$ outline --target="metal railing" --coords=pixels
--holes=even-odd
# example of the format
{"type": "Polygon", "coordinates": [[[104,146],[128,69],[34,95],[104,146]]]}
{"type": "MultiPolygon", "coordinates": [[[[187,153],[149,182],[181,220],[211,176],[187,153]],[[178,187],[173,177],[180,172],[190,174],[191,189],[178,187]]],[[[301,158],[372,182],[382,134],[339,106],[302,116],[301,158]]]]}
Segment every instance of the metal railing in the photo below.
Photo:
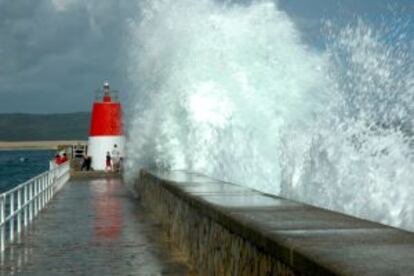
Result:
{"type": "Polygon", "coordinates": [[[5,251],[6,242],[13,242],[16,237],[21,233],[23,229],[27,227],[39,213],[53,197],[57,191],[59,191],[69,179],[69,175],[70,167],[69,162],[66,162],[27,181],[4,193],[0,194],[0,252],[5,251]]]}

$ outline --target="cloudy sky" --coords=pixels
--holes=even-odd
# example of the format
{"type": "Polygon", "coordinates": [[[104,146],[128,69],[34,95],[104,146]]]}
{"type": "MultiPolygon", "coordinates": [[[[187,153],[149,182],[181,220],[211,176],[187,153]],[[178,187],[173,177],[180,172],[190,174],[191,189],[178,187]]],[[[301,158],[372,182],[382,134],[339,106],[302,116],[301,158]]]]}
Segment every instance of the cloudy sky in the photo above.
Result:
{"type": "MultiPolygon", "coordinates": [[[[21,112],[44,113],[84,111],[89,110],[93,96],[93,91],[100,86],[105,79],[111,80],[112,86],[121,91],[126,91],[129,87],[126,72],[126,48],[128,20],[136,18],[139,13],[137,0],[0,0],[0,113],[21,112]]],[[[279,0],[280,7],[290,15],[304,33],[304,39],[316,47],[320,47],[320,28],[322,19],[329,19],[346,21],[356,16],[363,16],[379,23],[383,18],[406,17],[411,20],[414,15],[414,0],[279,0]]]]}
{"type": "Polygon", "coordinates": [[[40,113],[82,111],[89,110],[94,91],[106,78],[119,90],[124,90],[124,70],[122,70],[123,44],[125,32],[126,19],[132,16],[134,6],[130,0],[121,1],[109,0],[105,1],[59,0],[0,0],[0,112],[33,112],[40,113]]]}

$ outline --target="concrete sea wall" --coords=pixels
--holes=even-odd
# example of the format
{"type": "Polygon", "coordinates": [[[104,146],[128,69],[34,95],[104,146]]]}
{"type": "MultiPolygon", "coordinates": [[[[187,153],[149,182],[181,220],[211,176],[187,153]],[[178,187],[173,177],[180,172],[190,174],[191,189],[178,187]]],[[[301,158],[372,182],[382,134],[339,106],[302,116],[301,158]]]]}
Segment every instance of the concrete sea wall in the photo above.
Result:
{"type": "Polygon", "coordinates": [[[134,187],[144,206],[149,209],[162,224],[170,237],[181,251],[187,256],[198,274],[203,275],[382,275],[414,275],[414,234],[401,230],[277,197],[264,194],[248,188],[216,180],[200,174],[181,171],[163,172],[142,170],[134,187]]]}

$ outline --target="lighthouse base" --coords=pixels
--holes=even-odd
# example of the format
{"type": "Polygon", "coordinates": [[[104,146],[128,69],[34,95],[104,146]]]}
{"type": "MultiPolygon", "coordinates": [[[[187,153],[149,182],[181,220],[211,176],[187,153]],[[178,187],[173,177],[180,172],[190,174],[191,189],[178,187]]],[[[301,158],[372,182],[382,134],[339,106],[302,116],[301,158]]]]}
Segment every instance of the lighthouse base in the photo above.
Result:
{"type": "Polygon", "coordinates": [[[112,151],[114,148],[115,143],[122,158],[124,155],[125,136],[95,136],[93,137],[89,137],[88,148],[88,154],[92,159],[92,168],[95,170],[105,170],[106,164],[106,156],[108,151],[112,155],[112,151]]]}

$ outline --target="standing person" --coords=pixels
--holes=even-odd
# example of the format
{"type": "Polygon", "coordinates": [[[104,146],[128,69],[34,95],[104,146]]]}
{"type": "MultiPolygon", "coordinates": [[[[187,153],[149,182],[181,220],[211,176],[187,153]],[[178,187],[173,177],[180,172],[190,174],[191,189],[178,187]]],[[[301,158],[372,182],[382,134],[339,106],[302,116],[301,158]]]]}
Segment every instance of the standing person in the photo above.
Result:
{"type": "Polygon", "coordinates": [[[62,165],[62,158],[58,152],[55,156],[55,164],[59,166],[61,163],[62,165]]]}
{"type": "Polygon", "coordinates": [[[113,170],[117,172],[119,171],[120,154],[120,153],[117,147],[117,143],[116,145],[115,143],[112,151],[112,158],[113,166],[113,170]]]}
{"type": "Polygon", "coordinates": [[[64,153],[62,159],[61,158],[61,163],[64,163],[68,161],[68,158],[66,153],[64,153]]]}
{"type": "Polygon", "coordinates": [[[92,158],[90,156],[84,155],[83,158],[83,162],[81,167],[81,171],[83,171],[85,169],[87,171],[93,170],[93,168],[91,166],[92,162],[92,158]]]}
{"type": "Polygon", "coordinates": [[[106,172],[111,171],[113,171],[113,169],[111,157],[109,150],[106,155],[106,163],[105,170],[106,172]]]}
{"type": "Polygon", "coordinates": [[[91,165],[92,165],[92,158],[91,156],[87,156],[86,162],[87,161],[86,167],[87,171],[93,171],[93,169],[91,165]]]}
{"type": "Polygon", "coordinates": [[[81,167],[81,171],[85,170],[83,169],[87,170],[87,161],[88,163],[87,158],[87,157],[84,153],[83,157],[83,161],[81,167]]]}
{"type": "Polygon", "coordinates": [[[124,163],[124,158],[122,157],[120,157],[119,167],[119,171],[122,172],[123,172],[123,171],[124,167],[123,169],[124,163]]]}

